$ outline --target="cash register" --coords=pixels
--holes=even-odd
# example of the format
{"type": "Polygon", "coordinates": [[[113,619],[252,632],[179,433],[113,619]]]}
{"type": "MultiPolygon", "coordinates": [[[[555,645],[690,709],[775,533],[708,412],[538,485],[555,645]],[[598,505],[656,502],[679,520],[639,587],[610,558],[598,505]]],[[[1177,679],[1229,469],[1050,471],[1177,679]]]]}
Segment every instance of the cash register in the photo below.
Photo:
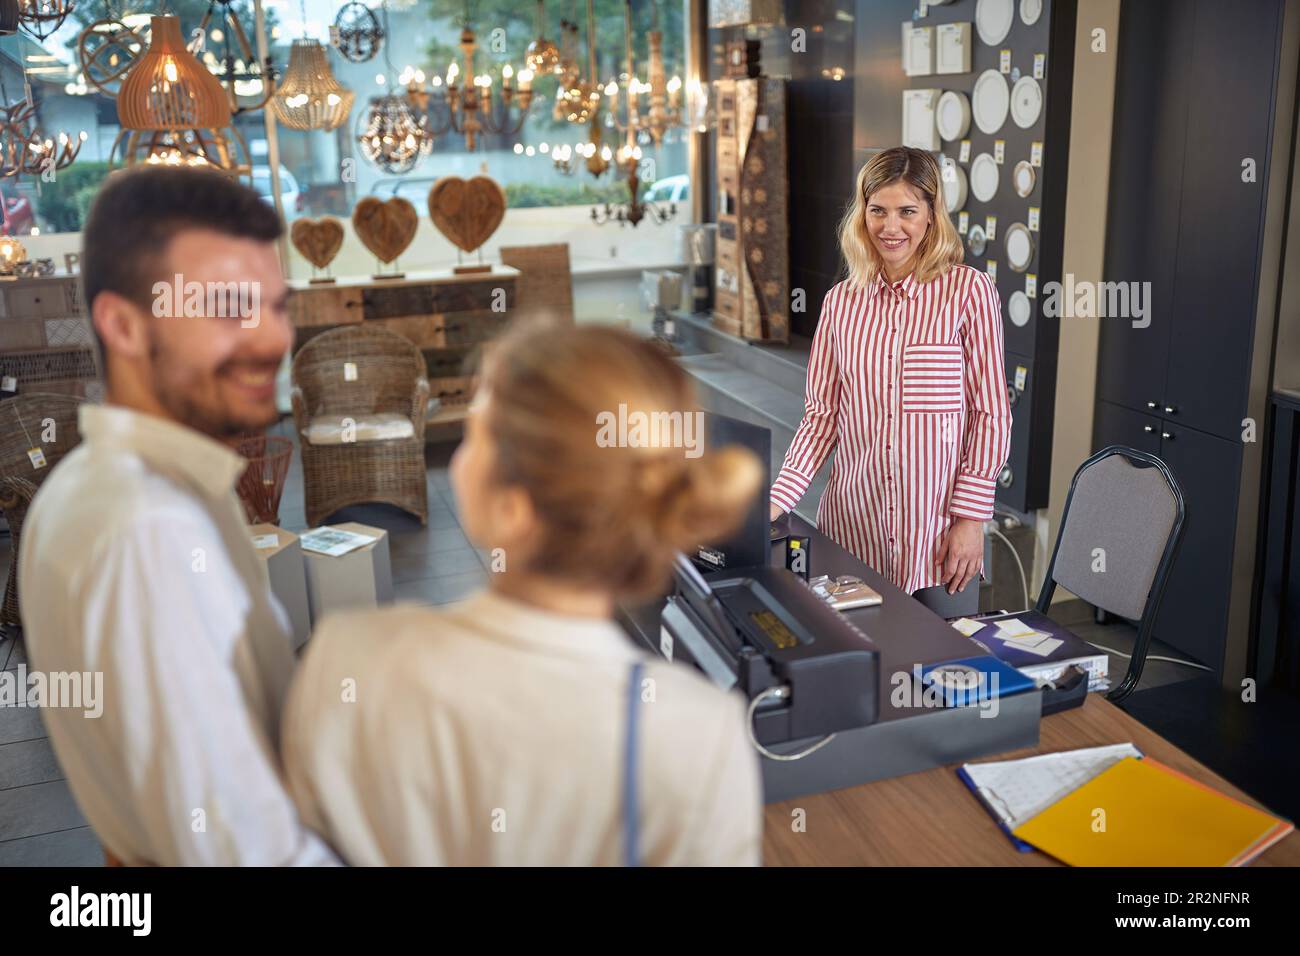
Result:
{"type": "MultiPolygon", "coordinates": [[[[879,653],[869,637],[839,614],[801,578],[782,567],[769,566],[770,534],[768,489],[766,479],[739,532],[728,542],[703,544],[693,556],[679,555],[675,567],[674,588],[661,617],[660,651],[667,657],[692,662],[723,689],[738,688],[751,703],[751,725],[756,741],[764,745],[825,735],[872,724],[878,719],[879,653]]],[[[720,414],[705,415],[708,448],[740,444],[753,450],[765,466],[770,461],[770,431],[720,414]]]]}

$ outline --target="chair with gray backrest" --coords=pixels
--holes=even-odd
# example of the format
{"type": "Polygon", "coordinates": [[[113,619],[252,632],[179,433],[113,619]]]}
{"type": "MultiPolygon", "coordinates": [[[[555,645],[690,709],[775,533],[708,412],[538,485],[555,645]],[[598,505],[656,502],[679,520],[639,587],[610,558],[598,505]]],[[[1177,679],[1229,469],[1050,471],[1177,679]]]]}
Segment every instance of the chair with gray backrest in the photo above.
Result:
{"type": "Polygon", "coordinates": [[[1185,509],[1181,488],[1165,462],[1153,455],[1125,446],[1108,446],[1085,461],[1075,473],[1062,516],[1061,527],[1036,607],[1037,613],[1046,614],[1058,584],[1099,609],[1137,623],[1138,635],[1128,669],[1121,683],[1108,694],[1110,701],[1120,701],[1133,691],[1141,676],[1161,598],[1183,529],[1185,509]]]}

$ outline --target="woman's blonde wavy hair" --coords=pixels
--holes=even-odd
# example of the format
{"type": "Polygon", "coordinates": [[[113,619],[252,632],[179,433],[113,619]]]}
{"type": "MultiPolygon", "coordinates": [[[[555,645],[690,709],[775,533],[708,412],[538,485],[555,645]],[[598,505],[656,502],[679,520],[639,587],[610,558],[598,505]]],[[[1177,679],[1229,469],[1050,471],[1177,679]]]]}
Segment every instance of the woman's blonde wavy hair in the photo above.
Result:
{"type": "Polygon", "coordinates": [[[883,261],[868,234],[866,212],[870,197],[881,189],[898,182],[908,183],[927,203],[931,213],[931,225],[913,258],[913,275],[916,283],[925,283],[944,274],[949,268],[963,261],[963,245],[949,217],[942,195],[940,166],[929,152],[909,147],[894,147],[878,153],[865,164],[858,175],[854,197],[840,225],[839,240],[849,282],[861,288],[869,287],[883,271],[883,261]]]}

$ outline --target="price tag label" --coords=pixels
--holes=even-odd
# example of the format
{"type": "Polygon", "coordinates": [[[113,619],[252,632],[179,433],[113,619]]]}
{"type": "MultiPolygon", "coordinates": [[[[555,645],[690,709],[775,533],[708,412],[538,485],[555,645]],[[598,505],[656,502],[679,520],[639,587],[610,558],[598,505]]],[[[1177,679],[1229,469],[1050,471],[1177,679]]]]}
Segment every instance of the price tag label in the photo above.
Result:
{"type": "Polygon", "coordinates": [[[1043,142],[1036,141],[1031,143],[1030,162],[1030,166],[1038,167],[1042,167],[1043,151],[1043,142]]]}
{"type": "Polygon", "coordinates": [[[987,240],[992,243],[996,238],[997,217],[992,215],[986,216],[985,231],[987,240]]]}
{"type": "Polygon", "coordinates": [[[1001,49],[999,56],[999,69],[1002,74],[1009,74],[1011,71],[1011,61],[1012,51],[1009,49],[1001,49]]]}
{"type": "Polygon", "coordinates": [[[17,379],[13,376],[3,376],[0,380],[0,391],[13,392],[17,392],[17,379]]]}
{"type": "Polygon", "coordinates": [[[274,534],[267,534],[263,535],[257,535],[253,537],[254,548],[260,550],[274,548],[279,545],[278,535],[274,534]]]}
{"type": "Polygon", "coordinates": [[[38,447],[28,450],[27,454],[34,470],[39,470],[45,468],[47,463],[42,449],[38,447]]]}
{"type": "Polygon", "coordinates": [[[1033,78],[1041,80],[1045,75],[1045,54],[1041,53],[1035,53],[1033,60],[1033,67],[1032,72],[1033,78]]]}
{"type": "Polygon", "coordinates": [[[356,381],[358,377],[358,373],[356,364],[352,362],[345,362],[343,367],[344,373],[344,380],[348,382],[356,381]]]}
{"type": "Polygon", "coordinates": [[[917,14],[919,18],[927,17],[929,5],[928,0],[920,0],[917,10],[917,14]]]}
{"type": "Polygon", "coordinates": [[[1005,159],[1005,140],[995,140],[994,147],[994,159],[996,164],[1003,164],[1005,159]]]}
{"type": "Polygon", "coordinates": [[[766,132],[769,127],[769,117],[765,114],[759,114],[756,119],[756,127],[759,132],[766,132]]]}
{"type": "Polygon", "coordinates": [[[1030,232],[1039,232],[1040,207],[1031,206],[1028,210],[1028,218],[1027,227],[1030,232]]]}
{"type": "Polygon", "coordinates": [[[995,282],[997,278],[997,261],[989,259],[986,263],[986,272],[995,282]]]}
{"type": "Polygon", "coordinates": [[[964,164],[969,163],[971,151],[971,141],[967,139],[961,141],[959,148],[959,162],[964,164]]]}
{"type": "Polygon", "coordinates": [[[1026,274],[1025,281],[1025,295],[1030,298],[1036,298],[1037,286],[1036,274],[1026,274]]]}
{"type": "Polygon", "coordinates": [[[1017,366],[1015,372],[1015,387],[1017,391],[1023,392],[1027,383],[1027,368],[1024,366],[1017,366]]]}
{"type": "Polygon", "coordinates": [[[673,661],[674,640],[667,628],[661,626],[660,645],[660,650],[667,661],[673,661]]]}
{"type": "Polygon", "coordinates": [[[963,235],[967,234],[969,225],[969,212],[964,210],[959,213],[957,227],[958,232],[963,235]]]}

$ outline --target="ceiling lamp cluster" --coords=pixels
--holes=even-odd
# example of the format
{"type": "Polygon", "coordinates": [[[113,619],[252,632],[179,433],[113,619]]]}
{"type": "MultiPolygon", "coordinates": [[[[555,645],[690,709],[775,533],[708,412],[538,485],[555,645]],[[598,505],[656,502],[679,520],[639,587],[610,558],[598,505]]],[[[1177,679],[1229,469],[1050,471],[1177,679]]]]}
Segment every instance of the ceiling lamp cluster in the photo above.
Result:
{"type": "MultiPolygon", "coordinates": [[[[587,32],[588,72],[584,78],[576,67],[575,58],[566,63],[562,60],[561,66],[563,70],[557,90],[553,115],[555,119],[580,124],[589,122],[599,109],[601,94],[601,86],[596,75],[594,0],[587,0],[587,32]]],[[[576,59],[576,41],[577,27],[573,24],[573,54],[576,59]]]]}
{"type": "MultiPolygon", "coordinates": [[[[362,153],[368,162],[387,172],[400,175],[411,171],[429,155],[432,149],[434,133],[429,127],[427,113],[414,109],[411,96],[404,91],[397,92],[398,87],[393,82],[393,67],[386,46],[384,52],[387,69],[387,85],[393,91],[371,99],[366,114],[361,119],[358,139],[362,153]]],[[[388,9],[386,0],[384,6],[384,32],[388,31],[388,9]]]]}

